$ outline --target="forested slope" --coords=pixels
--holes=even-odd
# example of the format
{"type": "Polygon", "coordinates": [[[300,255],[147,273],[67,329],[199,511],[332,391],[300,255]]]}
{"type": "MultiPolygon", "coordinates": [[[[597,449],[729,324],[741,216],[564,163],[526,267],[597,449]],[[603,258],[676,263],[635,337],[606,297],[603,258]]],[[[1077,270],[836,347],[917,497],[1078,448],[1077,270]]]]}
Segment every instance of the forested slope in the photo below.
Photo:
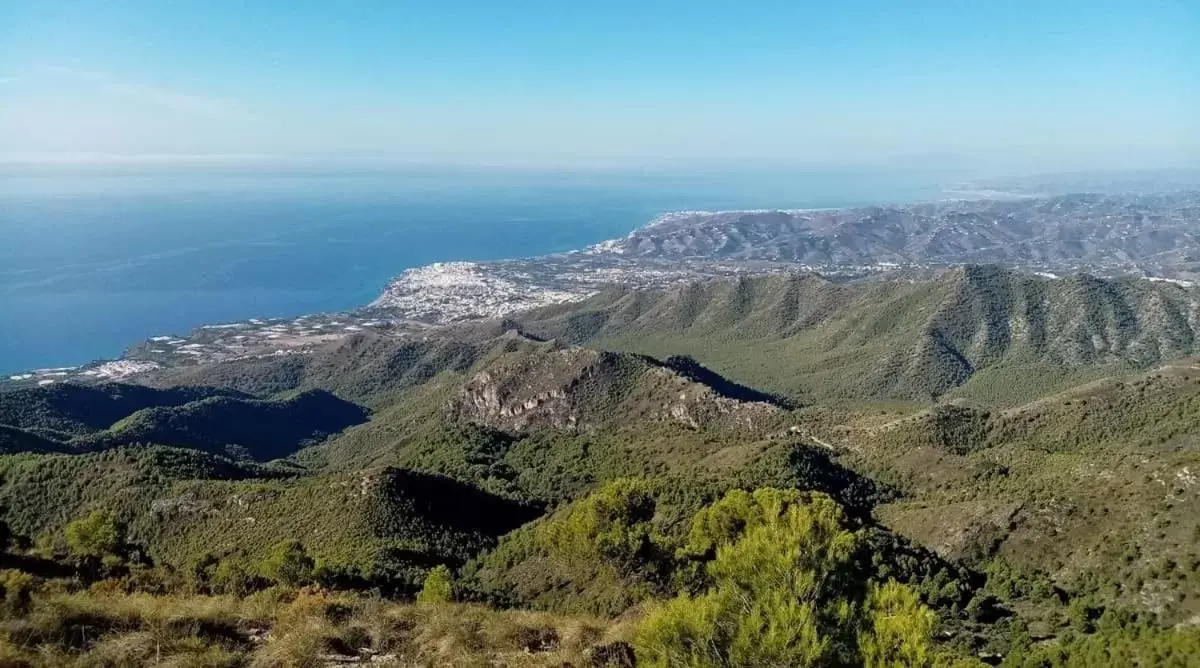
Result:
{"type": "Polygon", "coordinates": [[[0,509],[14,539],[4,557],[0,652],[33,666],[108,656],[119,644],[144,664],[134,639],[156,632],[159,651],[182,657],[188,644],[146,606],[211,605],[221,620],[194,627],[195,651],[226,657],[229,666],[403,655],[433,661],[523,653],[531,666],[559,659],[603,665],[978,665],[1189,665],[1200,640],[1188,623],[1200,612],[1200,414],[1200,372],[1192,359],[1197,291],[1170,283],[1079,276],[1052,280],[992,267],[966,267],[930,280],[839,284],[808,274],[709,281],[669,290],[604,292],[585,302],[491,320],[389,335],[358,334],[299,353],[164,370],[140,385],[52,386],[0,395],[0,509]],[[386,613],[416,627],[371,626],[368,591],[400,601],[386,613]],[[86,642],[46,620],[80,611],[86,642]],[[535,630],[512,631],[513,608],[539,621],[535,630]],[[262,603],[254,628],[229,618],[262,603]],[[592,629],[586,637],[563,636],[571,623],[592,629]]]}

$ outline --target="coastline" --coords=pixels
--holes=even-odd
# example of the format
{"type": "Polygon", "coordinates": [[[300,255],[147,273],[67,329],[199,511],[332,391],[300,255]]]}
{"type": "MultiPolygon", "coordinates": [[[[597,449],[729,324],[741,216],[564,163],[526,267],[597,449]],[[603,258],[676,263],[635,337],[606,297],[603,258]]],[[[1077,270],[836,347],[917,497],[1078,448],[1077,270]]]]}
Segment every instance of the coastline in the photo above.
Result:
{"type": "MultiPolygon", "coordinates": [[[[894,206],[876,205],[805,209],[685,210],[662,213],[626,235],[559,253],[506,260],[437,262],[408,268],[387,282],[373,300],[345,310],[304,314],[292,317],[254,318],[203,324],[184,334],[160,332],[132,344],[117,358],[96,360],[79,365],[15,370],[0,376],[0,384],[51,384],[65,380],[98,381],[121,380],[169,367],[265,356],[298,354],[342,337],[363,334],[402,336],[459,321],[501,318],[518,311],[582,300],[614,285],[629,289],[652,289],[712,278],[786,272],[812,272],[840,282],[899,275],[910,279],[962,264],[1004,264],[1041,276],[1061,276],[1087,271],[1109,276],[1130,275],[1192,287],[1200,271],[1164,271],[1122,259],[1100,266],[1082,260],[1052,263],[995,261],[966,255],[957,258],[927,259],[890,251],[872,256],[851,244],[848,251],[835,253],[820,234],[837,235],[838,225],[896,225],[908,217],[927,218],[955,234],[1004,231],[993,223],[1014,220],[1011,211],[1035,211],[1037,199],[1025,196],[1010,199],[959,199],[894,206]],[[779,255],[775,235],[795,234],[799,229],[817,245],[803,255],[779,255]],[[994,222],[982,218],[978,230],[960,228],[963,215],[979,217],[980,211],[997,217],[994,222]],[[879,216],[895,218],[891,223],[880,222],[879,216]]],[[[1047,208],[1055,224],[1074,224],[1069,216],[1106,220],[1128,200],[1098,194],[1058,195],[1060,203],[1047,208]]],[[[1184,215],[1200,198],[1200,192],[1177,195],[1171,215],[1184,215]]],[[[1001,253],[1018,244],[982,246],[983,251],[1001,253]]],[[[1040,229],[1038,220],[1023,221],[1028,229],[1040,229]]],[[[1156,259],[1169,268],[1170,256],[1156,259]]],[[[1119,242],[1128,234],[1109,234],[1119,242]]],[[[1189,221],[1177,221],[1185,232],[1189,221]]],[[[980,194],[994,194],[998,191],[976,190],[980,194]]]]}

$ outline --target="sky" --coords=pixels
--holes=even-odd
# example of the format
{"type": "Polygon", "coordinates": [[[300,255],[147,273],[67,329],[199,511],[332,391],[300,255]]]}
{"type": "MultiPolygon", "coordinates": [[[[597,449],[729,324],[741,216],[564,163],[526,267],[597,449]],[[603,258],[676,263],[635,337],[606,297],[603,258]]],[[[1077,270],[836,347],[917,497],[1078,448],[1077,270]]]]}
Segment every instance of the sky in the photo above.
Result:
{"type": "Polygon", "coordinates": [[[436,2],[151,0],[145,2],[0,0],[0,161],[188,161],[254,159],[384,159],[473,164],[888,164],[958,161],[1038,169],[1149,167],[1200,164],[1200,1],[1006,0],[1002,2],[861,0],[764,2],[609,0],[603,2],[446,0],[436,2]]]}

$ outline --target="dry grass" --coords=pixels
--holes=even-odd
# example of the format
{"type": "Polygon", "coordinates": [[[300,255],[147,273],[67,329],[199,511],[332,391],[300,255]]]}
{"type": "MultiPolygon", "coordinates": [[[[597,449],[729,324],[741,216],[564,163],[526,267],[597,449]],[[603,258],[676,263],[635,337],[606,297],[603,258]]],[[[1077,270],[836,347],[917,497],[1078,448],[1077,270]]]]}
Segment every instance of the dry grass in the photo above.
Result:
{"type": "Polygon", "coordinates": [[[80,593],[45,592],[35,595],[28,612],[8,616],[0,629],[0,666],[68,666],[90,668],[130,666],[300,668],[334,665],[337,658],[361,657],[372,665],[436,666],[555,666],[584,664],[590,647],[629,638],[632,623],[522,611],[501,611],[470,604],[401,604],[353,595],[311,590],[296,592],[269,589],[242,600],[230,597],[125,595],[96,590],[80,593]]]}

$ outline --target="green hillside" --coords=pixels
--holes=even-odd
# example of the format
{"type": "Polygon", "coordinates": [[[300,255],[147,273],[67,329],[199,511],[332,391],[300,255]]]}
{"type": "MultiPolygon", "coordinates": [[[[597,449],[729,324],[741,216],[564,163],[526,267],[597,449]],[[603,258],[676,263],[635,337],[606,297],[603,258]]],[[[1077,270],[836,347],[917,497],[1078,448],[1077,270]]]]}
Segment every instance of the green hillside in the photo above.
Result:
{"type": "Polygon", "coordinates": [[[231,555],[252,565],[265,557],[273,546],[288,537],[299,538],[320,561],[365,579],[416,567],[424,569],[435,563],[460,563],[494,542],[496,537],[537,516],[538,506],[500,499],[446,477],[394,469],[351,475],[296,475],[292,472],[252,467],[191,450],[139,446],[83,455],[0,457],[0,500],[12,530],[27,536],[52,540],[70,521],[102,508],[127,524],[131,540],[145,547],[153,559],[185,568],[203,554],[231,555]]]}
{"type": "Polygon", "coordinates": [[[98,453],[41,455],[35,454],[6,455],[0,458],[0,506],[5,509],[5,521],[18,533],[32,537],[60,531],[66,523],[97,508],[105,508],[133,522],[136,532],[141,530],[136,518],[149,515],[155,500],[175,483],[192,480],[234,480],[272,474],[256,467],[198,451],[148,446],[118,448],[98,453]]]}
{"type": "Polygon", "coordinates": [[[72,384],[54,384],[46,387],[26,388],[0,392],[0,423],[28,430],[36,430],[60,436],[80,435],[102,430],[134,412],[145,408],[178,406],[210,397],[223,396],[248,398],[235,392],[207,387],[174,387],[163,389],[120,383],[108,383],[91,386],[72,384]]]}
{"type": "MultiPolygon", "coordinates": [[[[63,606],[103,609],[93,596],[153,595],[161,600],[296,600],[337,590],[346,610],[360,610],[366,597],[476,602],[475,629],[501,623],[497,608],[536,609],[556,620],[594,618],[612,643],[581,639],[571,647],[650,665],[668,665],[700,644],[714,665],[816,659],[817,665],[866,665],[900,646],[916,653],[881,665],[972,665],[972,657],[1013,665],[1120,665],[1147,657],[1183,666],[1195,641],[1186,625],[1200,613],[1200,368],[1192,362],[1194,291],[1174,284],[1080,276],[1050,280],[989,267],[966,267],[929,280],[837,284],[809,274],[733,279],[649,292],[615,291],[502,321],[466,323],[393,335],[353,335],[306,352],[167,370],[147,378],[153,385],[54,386],[0,394],[0,505],[15,540],[6,558],[16,572],[43,577],[0,618],[0,652],[92,655],[107,648],[28,634],[28,611],[63,606]],[[890,619],[901,620],[912,635],[889,646],[890,619]]],[[[351,631],[340,612],[319,621],[331,644],[304,656],[346,655],[350,637],[380,648],[396,642],[394,632],[351,631]]],[[[268,651],[235,623],[224,649],[246,661],[268,651]]],[[[136,624],[88,631],[127,643],[136,624]]],[[[270,612],[257,624],[287,630],[291,612],[270,612]]],[[[491,638],[472,641],[475,654],[514,643],[491,638]]],[[[541,635],[520,645],[539,657],[551,641],[541,635]]]]}
{"type": "Polygon", "coordinates": [[[161,546],[159,556],[170,563],[185,563],[205,552],[236,555],[253,565],[266,556],[272,547],[288,537],[302,541],[314,558],[333,569],[374,582],[386,582],[389,577],[401,578],[390,587],[412,586],[412,568],[419,574],[439,563],[457,565],[495,543],[496,538],[538,515],[539,507],[499,498],[445,477],[397,469],[385,469],[374,473],[303,477],[289,480],[196,482],[178,484],[156,501],[160,511],[152,518],[153,544],[161,546]]]}
{"type": "Polygon", "coordinates": [[[464,371],[472,366],[491,345],[492,336],[466,338],[436,336],[397,340],[393,338],[364,333],[321,346],[311,354],[244,359],[172,370],[150,381],[166,387],[212,386],[228,388],[258,396],[269,396],[295,390],[320,389],[329,391],[346,400],[369,406],[388,402],[394,393],[426,383],[439,373],[447,371],[464,371]]]}
{"type": "Polygon", "coordinates": [[[51,390],[40,388],[2,394],[4,411],[0,418],[12,420],[11,424],[0,423],[0,452],[87,452],[134,444],[153,444],[196,449],[241,459],[269,460],[284,457],[368,418],[366,410],[322,390],[311,390],[276,400],[261,400],[208,388],[175,388],[158,390],[132,385],[112,384],[96,387],[62,384],[51,390]],[[151,400],[161,403],[139,408],[151,400]]]}
{"type": "Polygon", "coordinates": [[[998,405],[1015,403],[1101,373],[1136,370],[1195,352],[1196,336],[1191,315],[1200,299],[1195,289],[1137,279],[1101,279],[1083,275],[1051,280],[992,266],[969,266],[926,281],[875,281],[840,285],[809,274],[717,280],[652,292],[614,291],[583,302],[544,309],[518,319],[521,329],[529,335],[664,357],[686,353],[719,372],[749,385],[809,401],[837,399],[898,399],[925,401],[949,394],[974,397],[998,405]]]}
{"type": "Polygon", "coordinates": [[[1200,469],[1196,409],[1200,400],[1200,373],[1186,361],[1145,374],[1099,380],[1011,409],[998,411],[962,404],[948,404],[890,419],[865,414],[845,415],[840,424],[822,426],[824,435],[845,449],[847,462],[876,479],[890,482],[903,493],[902,499],[875,509],[883,522],[949,557],[982,565],[996,560],[1045,572],[1063,588],[1091,591],[1102,600],[1135,600],[1169,618],[1184,619],[1200,610],[1200,583],[1191,566],[1200,564],[1200,504],[1194,472],[1200,469]]]}
{"type": "Polygon", "coordinates": [[[22,452],[36,452],[45,453],[70,451],[62,443],[42,435],[13,426],[0,424],[0,453],[7,454],[22,452]]]}
{"type": "Polygon", "coordinates": [[[212,397],[177,406],[142,409],[122,419],[103,432],[73,439],[70,444],[83,450],[134,443],[152,443],[197,449],[230,456],[264,461],[284,457],[329,435],[366,420],[366,410],[320,390],[310,390],[282,400],[273,401],[220,397],[212,397]]]}

